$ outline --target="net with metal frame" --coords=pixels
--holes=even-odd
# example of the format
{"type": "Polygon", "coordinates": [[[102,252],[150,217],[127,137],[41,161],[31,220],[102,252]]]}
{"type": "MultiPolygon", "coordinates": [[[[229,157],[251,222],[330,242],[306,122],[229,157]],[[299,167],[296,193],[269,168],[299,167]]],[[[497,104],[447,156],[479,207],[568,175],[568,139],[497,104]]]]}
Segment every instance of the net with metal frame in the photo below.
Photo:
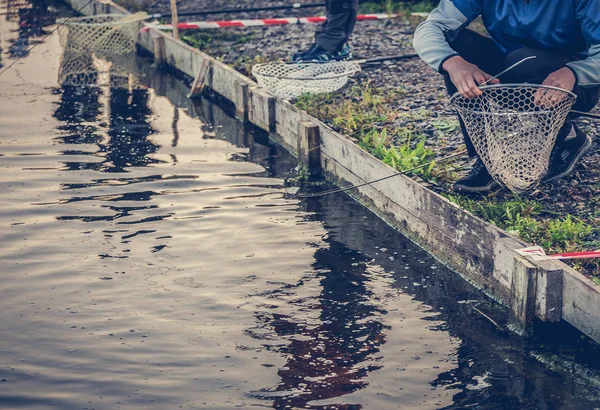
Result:
{"type": "Polygon", "coordinates": [[[141,24],[147,17],[147,13],[137,13],[132,15],[109,14],[90,16],[70,19],[59,28],[59,36],[63,52],[59,74],[59,82],[64,85],[89,86],[107,85],[113,87],[132,87],[133,83],[128,67],[131,59],[131,54],[135,52],[136,43],[141,24]]]}
{"type": "Polygon", "coordinates": [[[527,84],[501,84],[481,87],[482,95],[475,98],[466,98],[457,93],[451,97],[451,102],[457,110],[464,123],[469,136],[478,154],[492,176],[495,180],[515,193],[520,194],[530,191],[537,186],[547,171],[550,157],[557,135],[576,99],[575,94],[555,87],[527,84]]]}
{"type": "Polygon", "coordinates": [[[337,91],[346,85],[350,76],[357,74],[362,70],[358,61],[335,61],[323,63],[308,62],[292,63],[276,63],[258,64],[253,67],[252,73],[257,80],[258,84],[266,88],[272,93],[282,98],[293,99],[304,93],[325,93],[337,91]]]}

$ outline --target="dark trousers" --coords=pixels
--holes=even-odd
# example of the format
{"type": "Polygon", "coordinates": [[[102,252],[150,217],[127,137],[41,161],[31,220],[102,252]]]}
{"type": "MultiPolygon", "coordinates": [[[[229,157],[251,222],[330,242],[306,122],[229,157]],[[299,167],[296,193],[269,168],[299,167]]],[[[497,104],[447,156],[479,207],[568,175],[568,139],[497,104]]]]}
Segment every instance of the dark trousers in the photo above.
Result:
{"type": "MultiPolygon", "coordinates": [[[[506,54],[501,51],[493,40],[468,29],[463,29],[455,40],[450,42],[450,46],[464,59],[492,76],[496,75],[506,68],[527,57],[532,56],[537,57],[521,64],[500,77],[501,83],[521,83],[542,84],[548,75],[564,67],[568,63],[580,59],[574,54],[524,47],[506,54]]],[[[600,98],[600,87],[576,87],[573,91],[578,97],[573,109],[586,112],[591,110],[598,102],[600,98]]],[[[469,156],[477,156],[476,152],[461,119],[459,119],[469,156]]],[[[557,144],[561,143],[570,131],[572,121],[576,116],[570,115],[557,138],[557,144]]],[[[458,90],[452,82],[448,73],[444,73],[445,86],[451,96],[458,90]]]]}
{"type": "Polygon", "coordinates": [[[353,31],[358,13],[358,0],[327,0],[327,18],[316,38],[316,44],[331,53],[338,51],[349,38],[353,31]]]}

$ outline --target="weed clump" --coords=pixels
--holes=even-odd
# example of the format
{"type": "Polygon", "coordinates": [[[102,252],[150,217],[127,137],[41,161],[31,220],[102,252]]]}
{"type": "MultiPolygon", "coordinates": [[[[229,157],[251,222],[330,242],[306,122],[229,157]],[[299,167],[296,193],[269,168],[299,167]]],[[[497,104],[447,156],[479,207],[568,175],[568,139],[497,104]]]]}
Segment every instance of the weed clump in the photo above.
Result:
{"type": "MultiPolygon", "coordinates": [[[[430,116],[425,110],[411,113],[395,110],[389,102],[394,99],[401,98],[403,93],[401,90],[386,92],[373,87],[368,81],[365,84],[352,86],[346,93],[345,98],[337,98],[330,94],[303,94],[296,100],[296,106],[327,123],[341,133],[355,139],[359,146],[395,169],[402,172],[410,171],[427,181],[435,181],[445,173],[446,169],[436,164],[434,160],[437,152],[427,144],[427,136],[421,132],[405,125],[399,125],[404,116],[430,116]]],[[[450,124],[443,125],[452,128],[450,124]]]]}
{"type": "MultiPolygon", "coordinates": [[[[493,197],[489,198],[473,199],[462,196],[444,195],[450,200],[470,212],[520,238],[527,242],[543,247],[549,253],[562,253],[579,251],[584,247],[591,244],[589,240],[594,228],[589,224],[569,214],[558,218],[538,201],[518,199],[499,200],[493,197]]],[[[596,264],[592,265],[588,261],[587,266],[597,268],[596,264]]]]}

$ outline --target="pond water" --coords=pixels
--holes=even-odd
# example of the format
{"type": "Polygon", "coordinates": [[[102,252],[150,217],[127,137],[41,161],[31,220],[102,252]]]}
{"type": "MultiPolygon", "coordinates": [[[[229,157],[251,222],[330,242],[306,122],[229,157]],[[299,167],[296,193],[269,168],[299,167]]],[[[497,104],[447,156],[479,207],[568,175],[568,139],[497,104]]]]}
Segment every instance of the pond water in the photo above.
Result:
{"type": "MultiPolygon", "coordinates": [[[[231,409],[235,408],[318,409],[447,409],[600,408],[600,349],[565,325],[540,328],[538,339],[524,339],[506,331],[506,312],[344,194],[299,201],[285,179],[293,176],[296,161],[261,134],[230,117],[228,111],[206,100],[190,103],[184,83],[156,71],[141,59],[134,61],[142,87],[127,89],[58,86],[60,45],[54,34],[27,53],[52,22],[42,22],[36,29],[0,15],[1,61],[6,66],[19,57],[23,58],[0,76],[0,281],[0,409],[231,409]]],[[[11,5],[3,0],[0,10],[11,5]]]]}

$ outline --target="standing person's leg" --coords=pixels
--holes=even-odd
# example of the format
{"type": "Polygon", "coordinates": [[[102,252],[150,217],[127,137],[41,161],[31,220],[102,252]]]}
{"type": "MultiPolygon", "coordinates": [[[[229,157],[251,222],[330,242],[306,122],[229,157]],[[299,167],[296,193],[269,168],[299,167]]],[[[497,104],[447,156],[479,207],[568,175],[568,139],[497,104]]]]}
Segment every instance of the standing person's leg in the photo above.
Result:
{"type": "Polygon", "coordinates": [[[328,52],[333,54],[341,50],[351,35],[355,25],[358,12],[358,0],[327,0],[327,20],[322,29],[316,36],[316,44],[328,52]]]}
{"type": "Polygon", "coordinates": [[[322,62],[336,60],[343,60],[351,58],[351,53],[347,42],[353,31],[358,13],[358,0],[327,0],[327,19],[316,36],[315,44],[306,52],[298,53],[292,56],[292,61],[313,61],[322,62]]]}
{"type": "MultiPolygon", "coordinates": [[[[507,67],[529,56],[536,56],[536,58],[523,63],[502,77],[504,83],[521,83],[542,84],[548,75],[566,66],[567,63],[577,60],[575,55],[566,54],[524,47],[514,51],[507,56],[505,63],[507,67]]],[[[577,164],[592,146],[592,140],[572,121],[577,115],[570,115],[565,122],[557,137],[556,144],[551,156],[548,173],[545,179],[546,182],[554,181],[566,176],[572,172],[577,164]]],[[[600,101],[600,87],[576,87],[573,91],[578,97],[573,109],[588,112],[600,101]]]]}

